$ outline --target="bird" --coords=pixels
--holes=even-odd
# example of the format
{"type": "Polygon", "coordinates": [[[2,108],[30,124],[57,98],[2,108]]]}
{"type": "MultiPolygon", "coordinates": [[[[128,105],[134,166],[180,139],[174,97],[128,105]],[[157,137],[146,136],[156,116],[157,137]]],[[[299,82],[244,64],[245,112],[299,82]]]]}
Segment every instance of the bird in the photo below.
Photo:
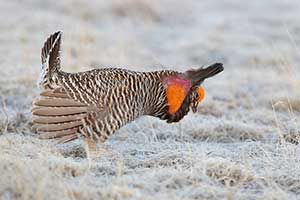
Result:
{"type": "Polygon", "coordinates": [[[149,115],[164,120],[168,123],[172,123],[179,122],[191,110],[196,113],[198,104],[205,98],[205,90],[201,85],[205,79],[209,78],[223,71],[224,68],[222,63],[215,63],[205,68],[191,69],[184,72],[180,72],[172,70],[165,70],[145,72],[141,72],[118,68],[107,68],[93,69],[85,72],[71,73],[66,72],[61,69],[61,53],[62,31],[57,31],[48,37],[42,49],[41,54],[42,67],[38,81],[38,85],[40,89],[40,95],[33,101],[32,114],[32,129],[38,134],[40,139],[57,139],[59,143],[66,143],[79,138],[83,138],[85,144],[88,158],[90,151],[95,151],[97,143],[103,143],[115,132],[123,126],[142,116],[149,115]]]}

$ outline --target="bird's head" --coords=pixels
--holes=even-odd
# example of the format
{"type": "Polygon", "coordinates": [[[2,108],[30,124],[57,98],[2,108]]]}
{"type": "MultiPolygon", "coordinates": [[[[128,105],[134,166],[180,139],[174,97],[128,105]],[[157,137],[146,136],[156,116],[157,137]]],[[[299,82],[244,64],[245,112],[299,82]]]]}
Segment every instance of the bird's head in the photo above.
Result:
{"type": "Polygon", "coordinates": [[[191,102],[190,106],[191,106],[193,112],[196,112],[199,103],[203,101],[205,97],[205,91],[203,87],[199,86],[191,88],[191,84],[189,80],[186,80],[180,77],[172,77],[168,78],[168,85],[166,89],[167,101],[169,107],[168,108],[168,112],[171,114],[175,114],[180,108],[184,100],[189,93],[191,96],[191,102]]]}
{"type": "Polygon", "coordinates": [[[224,69],[222,63],[215,63],[205,68],[193,69],[187,71],[183,73],[179,73],[170,75],[166,77],[164,77],[163,82],[166,89],[166,95],[167,109],[168,107],[167,114],[167,123],[177,122],[183,118],[187,114],[191,108],[193,112],[197,112],[197,107],[199,103],[203,101],[205,97],[205,90],[201,85],[204,80],[215,75],[219,73],[224,69]]]}
{"type": "Polygon", "coordinates": [[[205,89],[203,87],[199,86],[196,90],[195,94],[195,98],[193,100],[191,104],[192,111],[195,113],[197,110],[197,108],[200,102],[202,102],[205,98],[206,92],[205,94],[205,89]]]}

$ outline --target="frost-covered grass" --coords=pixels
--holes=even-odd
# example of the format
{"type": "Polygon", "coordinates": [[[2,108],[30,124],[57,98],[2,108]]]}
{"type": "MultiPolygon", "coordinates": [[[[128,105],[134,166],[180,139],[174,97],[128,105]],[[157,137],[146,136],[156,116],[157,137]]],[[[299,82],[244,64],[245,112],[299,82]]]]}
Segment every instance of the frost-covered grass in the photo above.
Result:
{"type": "Polygon", "coordinates": [[[299,62],[300,58],[300,26],[298,22],[300,5],[297,0],[283,1],[277,0],[255,1],[206,1],[187,0],[183,2],[147,0],[134,0],[92,1],[84,2],[73,0],[58,1],[54,4],[50,1],[29,0],[25,1],[7,1],[0,4],[1,16],[0,31],[0,199],[300,199],[300,193],[300,78],[299,62]],[[171,125],[150,117],[143,117],[122,128],[105,143],[100,145],[109,152],[93,162],[90,170],[81,140],[59,146],[53,141],[38,140],[30,128],[30,115],[31,101],[39,93],[35,83],[40,67],[40,50],[47,36],[58,29],[64,31],[62,61],[66,71],[81,71],[104,66],[115,66],[138,70],[174,69],[183,71],[195,66],[205,65],[214,62],[223,62],[226,69],[223,73],[205,82],[207,97],[195,114],[191,113],[179,123],[171,125]]]}

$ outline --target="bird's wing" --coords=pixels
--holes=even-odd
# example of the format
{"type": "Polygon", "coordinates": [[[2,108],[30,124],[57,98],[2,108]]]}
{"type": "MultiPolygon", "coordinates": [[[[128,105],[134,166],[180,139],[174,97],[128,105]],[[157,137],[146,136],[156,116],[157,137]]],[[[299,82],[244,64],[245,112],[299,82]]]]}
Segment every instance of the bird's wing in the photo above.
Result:
{"type": "Polygon", "coordinates": [[[94,137],[101,134],[94,135],[94,132],[100,130],[97,123],[101,122],[108,113],[107,109],[102,110],[98,107],[92,104],[89,105],[75,100],[67,94],[67,92],[62,88],[51,89],[45,90],[40,93],[40,97],[36,99],[33,103],[32,115],[33,115],[32,121],[33,123],[32,129],[39,134],[39,139],[59,139],[58,142],[63,143],[71,141],[83,135],[90,137],[94,137]]]}
{"type": "MultiPolygon", "coordinates": [[[[55,138],[59,139],[59,143],[63,143],[71,141],[83,135],[92,139],[95,140],[105,141],[111,134],[130,121],[135,119],[138,115],[133,114],[129,116],[126,114],[134,107],[128,106],[127,97],[123,95],[117,96],[123,91],[127,89],[122,84],[112,87],[105,91],[109,101],[105,101],[100,98],[95,102],[95,96],[90,96],[89,90],[81,88],[83,90],[73,90],[72,95],[63,87],[41,91],[40,97],[33,102],[33,107],[32,111],[33,117],[33,129],[39,134],[41,139],[51,139],[55,138]]],[[[85,87],[84,83],[81,87],[85,87]]]]}
{"type": "Polygon", "coordinates": [[[51,89],[45,90],[41,92],[40,97],[33,102],[33,106],[32,113],[33,117],[32,121],[34,125],[33,125],[32,129],[41,135],[38,136],[42,139],[63,138],[72,138],[76,139],[77,134],[80,127],[82,127],[83,123],[82,119],[88,114],[89,110],[89,106],[83,103],[81,103],[70,98],[63,88],[57,88],[55,89],[51,89]]]}
{"type": "Polygon", "coordinates": [[[141,114],[140,109],[140,102],[135,100],[135,95],[134,87],[131,87],[133,82],[137,79],[124,78],[122,83],[116,84],[112,87],[107,88],[103,94],[102,99],[100,97],[98,102],[83,119],[83,128],[79,130],[81,134],[91,139],[96,141],[100,141],[104,142],[108,137],[123,126],[137,118],[141,114]]]}

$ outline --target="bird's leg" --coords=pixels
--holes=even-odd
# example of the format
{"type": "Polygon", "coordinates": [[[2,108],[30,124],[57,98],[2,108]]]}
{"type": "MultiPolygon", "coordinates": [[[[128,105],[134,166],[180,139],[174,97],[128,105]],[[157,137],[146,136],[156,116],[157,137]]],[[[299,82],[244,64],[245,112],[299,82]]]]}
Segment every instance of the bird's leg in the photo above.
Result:
{"type": "Polygon", "coordinates": [[[96,157],[97,153],[97,143],[93,140],[89,138],[85,137],[84,140],[85,149],[87,157],[89,169],[91,168],[92,164],[92,159],[96,157]]]}
{"type": "Polygon", "coordinates": [[[103,156],[112,156],[113,154],[113,152],[109,150],[102,145],[100,145],[100,149],[97,145],[97,142],[89,138],[85,137],[84,139],[85,149],[87,157],[89,169],[91,169],[92,165],[92,161],[103,156]]]}

